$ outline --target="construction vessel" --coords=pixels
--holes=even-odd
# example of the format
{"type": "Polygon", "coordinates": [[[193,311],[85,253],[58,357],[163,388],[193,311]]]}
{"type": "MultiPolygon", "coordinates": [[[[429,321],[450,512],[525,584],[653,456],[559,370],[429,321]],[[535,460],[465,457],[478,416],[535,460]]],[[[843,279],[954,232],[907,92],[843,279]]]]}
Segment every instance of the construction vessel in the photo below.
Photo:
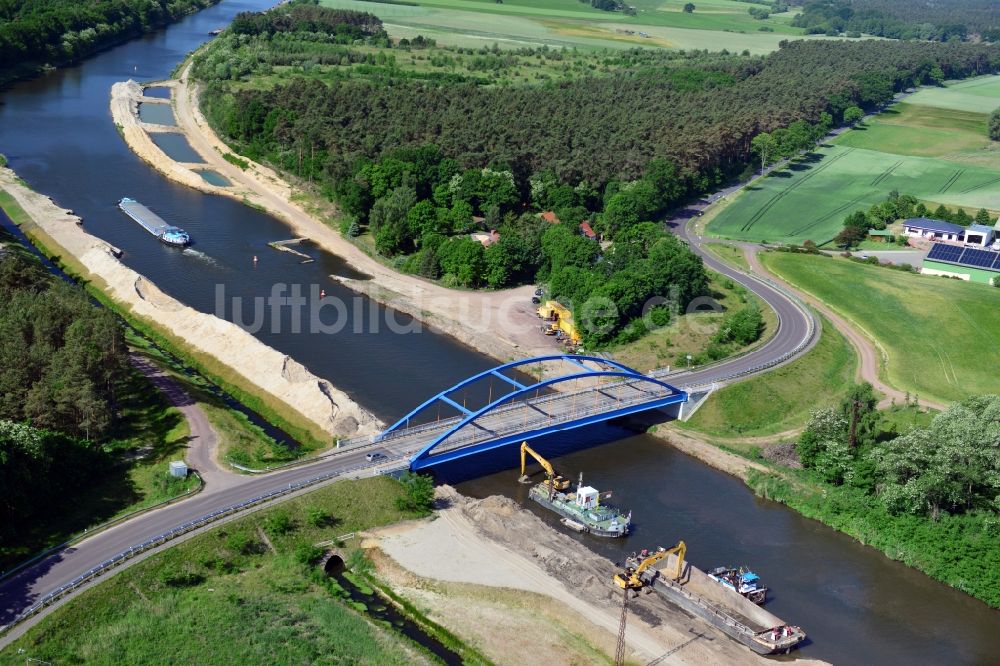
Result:
{"type": "Polygon", "coordinates": [[[686,546],[683,541],[671,549],[661,548],[652,553],[645,551],[627,558],[624,571],[615,575],[614,582],[624,593],[621,635],[624,631],[628,593],[644,588],[655,592],[674,605],[706,621],[759,654],[763,655],[788,653],[806,639],[806,633],[800,628],[789,624],[760,607],[733,589],[721,585],[699,569],[685,562],[686,546]],[[654,566],[661,561],[666,561],[662,569],[654,566]]]}
{"type": "Polygon", "coordinates": [[[142,204],[128,197],[123,197],[118,204],[119,208],[127,215],[154,236],[167,245],[182,247],[189,245],[191,241],[189,234],[180,228],[169,224],[142,204]]]}
{"type": "Polygon", "coordinates": [[[763,604],[766,598],[767,588],[761,585],[759,576],[745,567],[718,567],[708,571],[707,575],[720,584],[738,593],[757,605],[763,604]]]}
{"type": "MultiPolygon", "coordinates": [[[[526,455],[530,455],[542,466],[546,473],[546,479],[529,489],[529,497],[543,506],[562,516],[562,523],[573,530],[604,537],[622,537],[628,533],[632,514],[624,515],[615,508],[601,503],[602,493],[590,486],[584,486],[582,472],[575,492],[570,489],[570,482],[557,474],[549,462],[528,446],[527,442],[521,442],[521,475],[519,480],[523,483],[530,482],[530,478],[526,473],[526,455]]],[[[610,496],[610,492],[605,492],[604,497],[610,496]]]]}

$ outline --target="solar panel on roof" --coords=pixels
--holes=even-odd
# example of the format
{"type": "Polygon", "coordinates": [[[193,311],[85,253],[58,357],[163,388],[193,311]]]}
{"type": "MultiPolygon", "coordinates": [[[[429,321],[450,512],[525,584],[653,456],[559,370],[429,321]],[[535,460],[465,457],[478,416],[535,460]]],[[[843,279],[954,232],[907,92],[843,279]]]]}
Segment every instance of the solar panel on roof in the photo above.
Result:
{"type": "Polygon", "coordinates": [[[962,254],[964,248],[940,243],[935,243],[932,247],[927,257],[928,259],[952,262],[958,262],[962,254]]]}
{"type": "Polygon", "coordinates": [[[970,266],[982,268],[988,268],[992,266],[996,258],[993,253],[983,250],[967,248],[961,258],[961,263],[970,266]]]}
{"type": "Polygon", "coordinates": [[[1000,270],[1000,253],[995,253],[995,258],[996,256],[993,266],[992,264],[992,268],[996,270],[1000,270]]]}

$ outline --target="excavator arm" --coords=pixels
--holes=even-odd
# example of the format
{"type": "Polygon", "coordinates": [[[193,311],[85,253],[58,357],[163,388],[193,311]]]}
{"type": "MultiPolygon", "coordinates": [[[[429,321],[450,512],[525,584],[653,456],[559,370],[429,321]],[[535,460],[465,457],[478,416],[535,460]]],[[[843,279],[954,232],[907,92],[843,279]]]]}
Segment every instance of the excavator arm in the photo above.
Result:
{"type": "Polygon", "coordinates": [[[634,569],[615,574],[614,580],[617,585],[624,589],[640,589],[646,585],[642,574],[655,564],[672,554],[676,554],[677,560],[673,577],[675,581],[681,578],[686,551],[686,545],[684,541],[679,541],[677,545],[669,549],[657,551],[642,560],[634,569]]]}
{"type": "Polygon", "coordinates": [[[529,455],[545,470],[547,477],[547,482],[551,484],[557,490],[564,490],[569,487],[570,482],[558,475],[550,462],[535,451],[524,441],[521,445],[520,451],[521,467],[521,480],[527,479],[526,470],[526,456],[529,455]]]}

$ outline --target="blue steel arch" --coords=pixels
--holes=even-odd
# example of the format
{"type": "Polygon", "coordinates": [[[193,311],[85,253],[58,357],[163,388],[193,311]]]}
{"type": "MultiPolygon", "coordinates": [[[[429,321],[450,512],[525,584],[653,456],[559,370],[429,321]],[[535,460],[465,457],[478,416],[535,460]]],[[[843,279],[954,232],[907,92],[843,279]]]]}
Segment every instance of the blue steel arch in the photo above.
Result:
{"type": "MultiPolygon", "coordinates": [[[[503,370],[550,361],[567,361],[579,366],[588,372],[597,372],[582,363],[588,361],[611,366],[628,373],[638,378],[647,378],[643,374],[618,362],[608,359],[583,355],[549,355],[513,361],[479,373],[451,387],[428,399],[381,433],[380,438],[402,428],[407,428],[411,418],[436,402],[441,401],[468,415],[469,410],[446,397],[451,393],[468,386],[482,379],[492,376],[500,379],[512,385],[517,389],[525,389],[524,385],[502,374],[503,370]]],[[[659,382],[664,386],[676,390],[665,383],[659,382]]],[[[542,387],[537,385],[531,385],[532,389],[542,387]]]]}
{"type": "MultiPolygon", "coordinates": [[[[615,416],[686,401],[687,394],[673,386],[655,378],[647,376],[629,367],[610,359],[581,355],[550,355],[514,361],[479,373],[428,399],[382,433],[380,439],[391,433],[407,427],[411,418],[436,402],[441,401],[453,407],[465,415],[462,419],[425,446],[411,460],[411,469],[420,468],[430,452],[454,434],[485,414],[517,398],[556,384],[583,378],[610,377],[649,383],[666,390],[667,394],[624,410],[610,410],[606,413],[581,419],[576,426],[561,424],[568,428],[608,419],[615,416]],[[447,395],[488,377],[498,378],[512,385],[514,390],[473,411],[450,399],[447,395]],[[504,375],[502,371],[523,366],[553,361],[564,361],[580,367],[583,371],[560,376],[528,385],[523,384],[504,375]],[[603,369],[596,369],[586,366],[584,362],[597,363],[603,369]]],[[[522,433],[496,440],[490,447],[503,445],[509,438],[519,439],[522,433]]]]}

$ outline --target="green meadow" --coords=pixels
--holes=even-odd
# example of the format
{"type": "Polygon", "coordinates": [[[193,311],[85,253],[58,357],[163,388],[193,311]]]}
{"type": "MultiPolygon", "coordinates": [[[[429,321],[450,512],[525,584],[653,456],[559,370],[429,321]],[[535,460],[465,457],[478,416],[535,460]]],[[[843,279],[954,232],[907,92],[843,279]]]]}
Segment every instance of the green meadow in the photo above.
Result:
{"type": "MultiPolygon", "coordinates": [[[[417,516],[416,512],[400,510],[395,501],[403,495],[402,485],[384,476],[357,481],[342,481],[219,526],[142,561],[86,591],[41,620],[0,655],[0,665],[33,663],[74,664],[410,664],[432,661],[417,646],[383,623],[375,623],[343,600],[338,584],[324,575],[315,562],[323,551],[311,544],[417,516]]],[[[481,657],[457,644],[466,663],[482,663],[481,657]]]]}
{"type": "Polygon", "coordinates": [[[702,407],[686,422],[676,424],[680,428],[718,437],[735,437],[772,435],[806,425],[812,411],[819,406],[836,403],[845,395],[855,377],[857,362],[853,349],[844,337],[827,321],[823,319],[821,337],[813,349],[800,358],[764,374],[726,386],[710,396],[702,407]]]}
{"type": "Polygon", "coordinates": [[[776,252],[760,256],[768,269],[827,304],[874,338],[886,354],[885,377],[891,385],[920,397],[946,403],[974,394],[1000,393],[1000,375],[993,364],[994,352],[1000,345],[1000,290],[989,286],[940,277],[918,275],[827,257],[776,252]]]}
{"type": "Polygon", "coordinates": [[[949,84],[945,87],[922,89],[908,99],[909,103],[914,104],[983,114],[987,115],[1000,106],[1000,76],[985,76],[949,84]]]}
{"type": "Polygon", "coordinates": [[[512,0],[498,3],[493,0],[417,0],[412,6],[350,0],[321,0],[324,6],[372,12],[383,20],[390,35],[397,38],[430,37],[445,45],[472,47],[496,44],[502,48],[547,45],[551,47],[612,48],[650,47],[742,51],[765,53],[775,50],[782,39],[801,35],[801,30],[790,26],[791,12],[759,21],[749,16],[748,8],[765,6],[730,0],[708,0],[696,3],[695,13],[682,12],[684,2],[676,0],[636,0],[636,16],[598,10],[578,0],[512,0]],[[769,32],[760,31],[761,27],[770,28],[769,32]]]}

